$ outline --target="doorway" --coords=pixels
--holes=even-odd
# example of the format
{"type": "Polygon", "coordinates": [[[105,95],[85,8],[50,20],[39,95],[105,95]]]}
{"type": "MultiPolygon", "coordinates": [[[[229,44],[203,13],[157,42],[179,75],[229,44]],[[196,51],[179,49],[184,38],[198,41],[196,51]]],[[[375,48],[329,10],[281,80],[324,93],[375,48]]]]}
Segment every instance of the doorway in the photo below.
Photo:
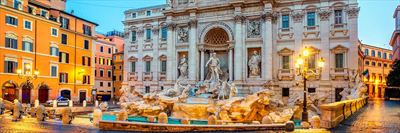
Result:
{"type": "Polygon", "coordinates": [[[33,87],[32,83],[24,83],[22,86],[22,103],[30,103],[31,99],[31,90],[33,87]]]}
{"type": "Polygon", "coordinates": [[[84,100],[86,100],[86,91],[80,91],[79,94],[79,102],[82,103],[83,103],[84,100]]]}
{"type": "Polygon", "coordinates": [[[67,99],[71,100],[71,91],[69,90],[62,90],[61,92],[61,96],[65,98],[69,98],[67,99]]]}
{"type": "Polygon", "coordinates": [[[11,82],[13,81],[7,81],[7,82],[3,84],[3,96],[2,96],[4,100],[7,100],[13,102],[13,100],[18,99],[18,94],[17,85],[13,83],[11,82]]]}
{"type": "Polygon", "coordinates": [[[49,88],[46,84],[42,84],[39,88],[38,90],[39,96],[38,94],[39,103],[44,103],[49,100],[49,88]]]}

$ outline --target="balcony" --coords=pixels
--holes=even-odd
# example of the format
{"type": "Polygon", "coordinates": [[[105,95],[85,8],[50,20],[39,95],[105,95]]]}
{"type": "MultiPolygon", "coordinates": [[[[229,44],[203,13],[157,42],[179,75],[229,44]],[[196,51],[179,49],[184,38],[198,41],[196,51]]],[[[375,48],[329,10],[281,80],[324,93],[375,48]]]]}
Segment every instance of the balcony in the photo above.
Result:
{"type": "Polygon", "coordinates": [[[293,80],[295,75],[294,74],[294,70],[292,69],[279,69],[278,72],[278,79],[282,81],[289,81],[293,80]]]}
{"type": "Polygon", "coordinates": [[[152,81],[153,75],[152,74],[154,73],[150,72],[143,72],[143,81],[152,81]]]}
{"type": "Polygon", "coordinates": [[[159,80],[161,81],[165,81],[166,79],[166,72],[159,72],[159,80]]]}
{"type": "Polygon", "coordinates": [[[348,68],[331,68],[330,75],[332,80],[346,80],[350,77],[349,76],[348,68]]]}
{"type": "Polygon", "coordinates": [[[314,26],[304,26],[304,30],[303,35],[304,35],[304,39],[316,39],[320,37],[320,29],[318,25],[314,26]]]}
{"type": "Polygon", "coordinates": [[[331,32],[330,30],[331,37],[335,38],[340,37],[347,37],[348,35],[348,28],[346,23],[343,23],[339,24],[332,24],[331,27],[331,32]]]}
{"type": "Polygon", "coordinates": [[[138,76],[137,72],[130,72],[128,73],[129,81],[137,81],[138,77],[138,76]]]}
{"type": "Polygon", "coordinates": [[[280,40],[288,40],[292,39],[294,34],[293,32],[293,28],[291,27],[289,28],[279,28],[279,31],[278,36],[280,40]]]}

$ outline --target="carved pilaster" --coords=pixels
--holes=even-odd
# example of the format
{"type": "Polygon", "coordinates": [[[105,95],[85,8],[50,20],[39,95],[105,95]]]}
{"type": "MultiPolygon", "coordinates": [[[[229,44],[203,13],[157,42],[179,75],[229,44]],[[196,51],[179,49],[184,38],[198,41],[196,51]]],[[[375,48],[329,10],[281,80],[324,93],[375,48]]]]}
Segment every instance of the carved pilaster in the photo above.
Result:
{"type": "Polygon", "coordinates": [[[299,23],[303,21],[304,13],[303,11],[294,11],[293,13],[292,11],[292,16],[293,20],[295,23],[299,23]]]}
{"type": "Polygon", "coordinates": [[[154,34],[158,34],[159,32],[159,27],[156,26],[152,28],[153,35],[154,34]]]}
{"type": "Polygon", "coordinates": [[[277,13],[272,11],[267,11],[262,14],[261,15],[262,20],[265,22],[265,21],[269,21],[276,22],[277,18],[277,13]]]}
{"type": "Polygon", "coordinates": [[[167,27],[172,30],[176,28],[177,24],[173,22],[169,22],[168,24],[167,22],[167,27]]]}
{"type": "Polygon", "coordinates": [[[143,36],[144,32],[144,29],[143,28],[140,28],[136,29],[136,32],[138,36],[143,36]]]}
{"type": "Polygon", "coordinates": [[[318,12],[318,16],[319,16],[321,21],[328,21],[331,14],[331,11],[327,9],[322,9],[324,10],[319,10],[318,12]]]}
{"type": "Polygon", "coordinates": [[[351,19],[352,18],[357,18],[358,16],[358,15],[360,8],[358,7],[348,7],[346,10],[347,13],[349,18],[351,19]]]}

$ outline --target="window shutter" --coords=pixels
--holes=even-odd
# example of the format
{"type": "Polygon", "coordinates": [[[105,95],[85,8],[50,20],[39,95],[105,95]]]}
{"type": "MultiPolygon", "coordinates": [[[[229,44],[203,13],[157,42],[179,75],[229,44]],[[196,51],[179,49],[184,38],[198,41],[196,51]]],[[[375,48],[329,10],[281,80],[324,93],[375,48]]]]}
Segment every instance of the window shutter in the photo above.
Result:
{"type": "Polygon", "coordinates": [[[87,83],[90,84],[91,78],[90,80],[90,76],[87,76],[87,81],[88,79],[87,83]]]}
{"type": "Polygon", "coordinates": [[[63,55],[60,51],[59,56],[59,62],[62,62],[62,59],[63,55]]]}
{"type": "Polygon", "coordinates": [[[7,38],[5,40],[5,46],[9,48],[10,48],[10,40],[11,39],[7,38]]]}
{"type": "Polygon", "coordinates": [[[69,63],[69,54],[67,53],[65,53],[66,57],[66,63],[69,63]]]}
{"type": "Polygon", "coordinates": [[[8,73],[8,61],[5,61],[4,66],[4,72],[7,73],[8,73]]]}
{"type": "Polygon", "coordinates": [[[18,26],[18,20],[19,19],[15,18],[15,25],[18,26]]]}
{"type": "Polygon", "coordinates": [[[83,75],[83,79],[82,83],[85,84],[86,82],[86,77],[87,76],[83,75]]]}
{"type": "Polygon", "coordinates": [[[85,65],[85,58],[86,57],[82,56],[82,65],[85,65]]]}
{"type": "Polygon", "coordinates": [[[56,55],[59,56],[59,49],[57,48],[55,48],[56,52],[56,55]]]}
{"type": "Polygon", "coordinates": [[[12,72],[15,73],[16,73],[16,69],[18,68],[18,62],[13,62],[12,72]]]}
{"type": "Polygon", "coordinates": [[[88,57],[88,66],[91,66],[91,59],[92,58],[88,57]]]}
{"type": "Polygon", "coordinates": [[[13,39],[14,44],[13,42],[14,46],[12,47],[15,49],[18,49],[18,41],[15,39],[13,39]]]}
{"type": "Polygon", "coordinates": [[[63,74],[61,72],[59,75],[59,82],[61,83],[62,82],[62,78],[63,74]]]}
{"type": "Polygon", "coordinates": [[[65,73],[65,80],[67,84],[68,82],[68,73],[65,73]]]}
{"type": "Polygon", "coordinates": [[[8,16],[6,16],[6,23],[9,23],[10,21],[10,17],[8,16]]]}
{"type": "Polygon", "coordinates": [[[25,51],[26,49],[25,50],[26,46],[26,42],[23,41],[22,44],[22,50],[25,51]]]}
{"type": "Polygon", "coordinates": [[[33,52],[33,43],[29,43],[30,47],[30,51],[33,52]]]}

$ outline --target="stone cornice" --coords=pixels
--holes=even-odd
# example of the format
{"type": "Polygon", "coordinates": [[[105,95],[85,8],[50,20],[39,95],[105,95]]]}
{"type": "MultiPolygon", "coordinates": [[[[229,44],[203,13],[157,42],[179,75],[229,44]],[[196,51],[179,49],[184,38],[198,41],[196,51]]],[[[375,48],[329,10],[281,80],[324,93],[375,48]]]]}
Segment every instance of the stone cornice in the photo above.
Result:
{"type": "Polygon", "coordinates": [[[245,22],[245,19],[247,18],[242,15],[236,15],[234,18],[235,22],[238,23],[242,23],[244,20],[245,22]]]}
{"type": "Polygon", "coordinates": [[[331,11],[327,9],[320,9],[318,12],[318,14],[320,18],[321,21],[328,21],[331,14],[331,11]]]}
{"type": "Polygon", "coordinates": [[[300,10],[295,10],[297,11],[293,11],[291,16],[292,16],[294,22],[297,23],[301,23],[303,20],[304,15],[304,11],[300,10]]]}

